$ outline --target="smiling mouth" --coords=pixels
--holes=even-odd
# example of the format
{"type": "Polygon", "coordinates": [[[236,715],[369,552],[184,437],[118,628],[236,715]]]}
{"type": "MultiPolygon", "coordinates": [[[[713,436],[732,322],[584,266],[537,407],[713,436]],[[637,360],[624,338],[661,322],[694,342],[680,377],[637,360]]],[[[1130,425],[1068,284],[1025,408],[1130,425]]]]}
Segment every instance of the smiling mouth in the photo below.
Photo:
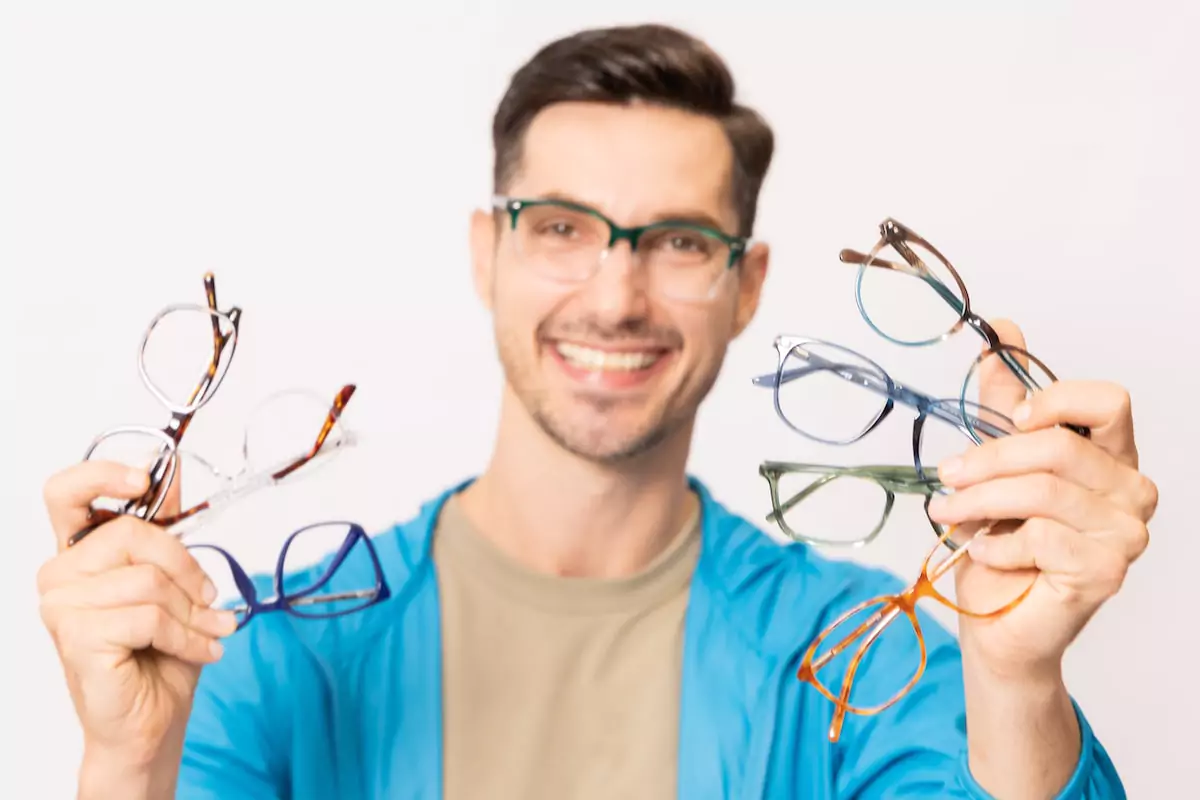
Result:
{"type": "Polygon", "coordinates": [[[631,373],[650,369],[669,352],[664,348],[613,351],[597,349],[570,342],[557,342],[554,346],[559,356],[571,367],[592,372],[631,373]]]}

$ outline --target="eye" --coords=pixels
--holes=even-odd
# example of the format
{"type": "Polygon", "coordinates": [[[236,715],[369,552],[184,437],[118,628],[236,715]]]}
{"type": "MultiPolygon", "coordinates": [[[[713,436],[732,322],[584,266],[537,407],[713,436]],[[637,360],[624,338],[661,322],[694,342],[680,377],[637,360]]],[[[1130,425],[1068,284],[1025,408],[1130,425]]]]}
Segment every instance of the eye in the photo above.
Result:
{"type": "Polygon", "coordinates": [[[706,258],[712,255],[715,245],[712,239],[698,232],[680,229],[662,231],[659,235],[655,236],[651,244],[654,249],[667,254],[693,258],[706,258]]]}
{"type": "Polygon", "coordinates": [[[552,220],[543,222],[538,226],[537,231],[540,235],[544,235],[561,238],[570,238],[578,234],[578,228],[571,222],[563,220],[552,220]]]}
{"type": "Polygon", "coordinates": [[[669,240],[669,244],[672,249],[684,252],[702,252],[706,249],[705,244],[701,237],[688,235],[675,235],[669,240]]]}

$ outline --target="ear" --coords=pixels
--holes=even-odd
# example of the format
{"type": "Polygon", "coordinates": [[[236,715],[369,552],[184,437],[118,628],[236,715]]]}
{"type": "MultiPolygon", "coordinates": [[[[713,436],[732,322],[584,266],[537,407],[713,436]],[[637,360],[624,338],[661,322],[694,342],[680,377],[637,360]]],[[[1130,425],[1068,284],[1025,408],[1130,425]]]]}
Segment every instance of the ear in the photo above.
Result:
{"type": "Polygon", "coordinates": [[[739,270],[739,280],[738,284],[733,337],[739,336],[749,324],[756,313],[768,268],[769,256],[769,246],[764,243],[756,243],[743,255],[739,270]]]}
{"type": "Polygon", "coordinates": [[[470,220],[470,244],[472,260],[473,280],[477,296],[488,311],[492,311],[492,303],[496,248],[496,235],[495,218],[493,214],[480,210],[474,210],[470,220]]]}

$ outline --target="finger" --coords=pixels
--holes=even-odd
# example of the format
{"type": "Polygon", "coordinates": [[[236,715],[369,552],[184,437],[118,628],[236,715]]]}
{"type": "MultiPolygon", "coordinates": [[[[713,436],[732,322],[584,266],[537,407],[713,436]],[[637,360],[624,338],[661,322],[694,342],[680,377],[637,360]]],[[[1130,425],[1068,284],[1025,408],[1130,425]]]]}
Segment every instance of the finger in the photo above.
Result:
{"type": "Polygon", "coordinates": [[[119,608],[80,609],[70,615],[64,616],[58,628],[57,642],[65,660],[77,669],[84,670],[96,664],[96,655],[105,653],[121,657],[131,652],[150,648],[182,660],[198,664],[212,663],[220,658],[223,648],[220,642],[185,626],[159,605],[144,604],[119,608]]]}
{"type": "Polygon", "coordinates": [[[148,487],[148,473],[113,461],[88,460],[71,466],[51,476],[44,485],[43,496],[53,530],[60,546],[64,546],[71,535],[91,521],[91,503],[98,498],[134,499],[140,497],[148,487]]]}
{"type": "Polygon", "coordinates": [[[1046,428],[1027,433],[990,440],[940,464],[938,473],[940,481],[954,489],[996,478],[1036,472],[1050,473],[1102,494],[1115,504],[1145,521],[1152,516],[1157,500],[1157,492],[1147,478],[1118,460],[1089,440],[1063,428],[1046,428]]]}
{"type": "Polygon", "coordinates": [[[1125,531],[1138,521],[1101,496],[1058,476],[1044,473],[997,478],[972,485],[947,494],[936,494],[927,508],[932,519],[941,524],[956,524],[969,521],[1004,520],[1013,519],[1026,520],[1037,516],[1052,519],[1079,531],[1125,531]]]}
{"type": "Polygon", "coordinates": [[[217,590],[194,557],[178,539],[160,528],[131,516],[122,516],[105,524],[73,547],[66,550],[44,565],[38,576],[39,591],[44,594],[56,587],[127,565],[148,564],[160,569],[183,590],[192,602],[207,606],[217,597],[217,590]]]}
{"type": "Polygon", "coordinates": [[[164,571],[151,564],[137,564],[118,568],[54,589],[42,597],[43,617],[53,632],[60,617],[85,609],[109,609],[150,604],[161,607],[180,623],[208,637],[226,636],[236,630],[237,618],[233,612],[196,604],[164,571]]]}
{"type": "Polygon", "coordinates": [[[1134,438],[1130,394],[1122,387],[1111,382],[1070,380],[1054,382],[1033,394],[1021,408],[1014,410],[1013,421],[1021,430],[1031,430],[1059,425],[1072,424],[1090,428],[1094,442],[1119,460],[1134,468],[1139,464],[1134,438]]]}
{"type": "Polygon", "coordinates": [[[967,547],[972,560],[997,570],[1008,571],[1036,569],[1050,577],[1057,588],[1087,589],[1098,594],[1112,594],[1119,588],[1127,571],[1129,561],[1102,542],[1052,520],[1039,518],[1028,520],[1014,532],[977,536],[967,547]]]}
{"type": "MultiPolygon", "coordinates": [[[[979,366],[979,403],[984,406],[1007,416],[1011,416],[1015,408],[1026,398],[1027,388],[1017,377],[999,354],[993,353],[985,356],[979,366]]],[[[1019,327],[1014,323],[1005,319],[996,319],[990,324],[1000,337],[1001,343],[1025,350],[1025,339],[1019,327]]],[[[1017,359],[1023,369],[1028,369],[1027,359],[1015,353],[1004,351],[1011,357],[1017,359]]]]}

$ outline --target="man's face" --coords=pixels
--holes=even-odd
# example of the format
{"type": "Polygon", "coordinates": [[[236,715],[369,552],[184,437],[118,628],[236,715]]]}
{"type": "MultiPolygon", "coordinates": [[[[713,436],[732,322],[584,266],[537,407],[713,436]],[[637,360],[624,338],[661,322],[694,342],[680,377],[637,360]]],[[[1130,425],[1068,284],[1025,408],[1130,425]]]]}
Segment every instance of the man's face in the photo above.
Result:
{"type": "MultiPolygon", "coordinates": [[[[754,313],[766,266],[766,247],[756,247],[722,278],[711,298],[684,302],[659,295],[628,242],[618,242],[588,280],[571,284],[550,280],[530,267],[528,256],[516,243],[507,214],[478,213],[472,234],[477,288],[493,314],[499,354],[510,389],[538,425],[564,448],[593,461],[610,464],[643,453],[677,432],[686,436],[699,405],[717,378],[729,341],[743,329],[754,313]]],[[[572,103],[553,106],[536,116],[526,135],[519,172],[505,193],[522,200],[561,196],[596,210],[619,225],[637,226],[667,218],[711,217],[727,235],[739,231],[729,189],[733,152],[718,122],[684,112],[651,107],[572,103]]]]}

